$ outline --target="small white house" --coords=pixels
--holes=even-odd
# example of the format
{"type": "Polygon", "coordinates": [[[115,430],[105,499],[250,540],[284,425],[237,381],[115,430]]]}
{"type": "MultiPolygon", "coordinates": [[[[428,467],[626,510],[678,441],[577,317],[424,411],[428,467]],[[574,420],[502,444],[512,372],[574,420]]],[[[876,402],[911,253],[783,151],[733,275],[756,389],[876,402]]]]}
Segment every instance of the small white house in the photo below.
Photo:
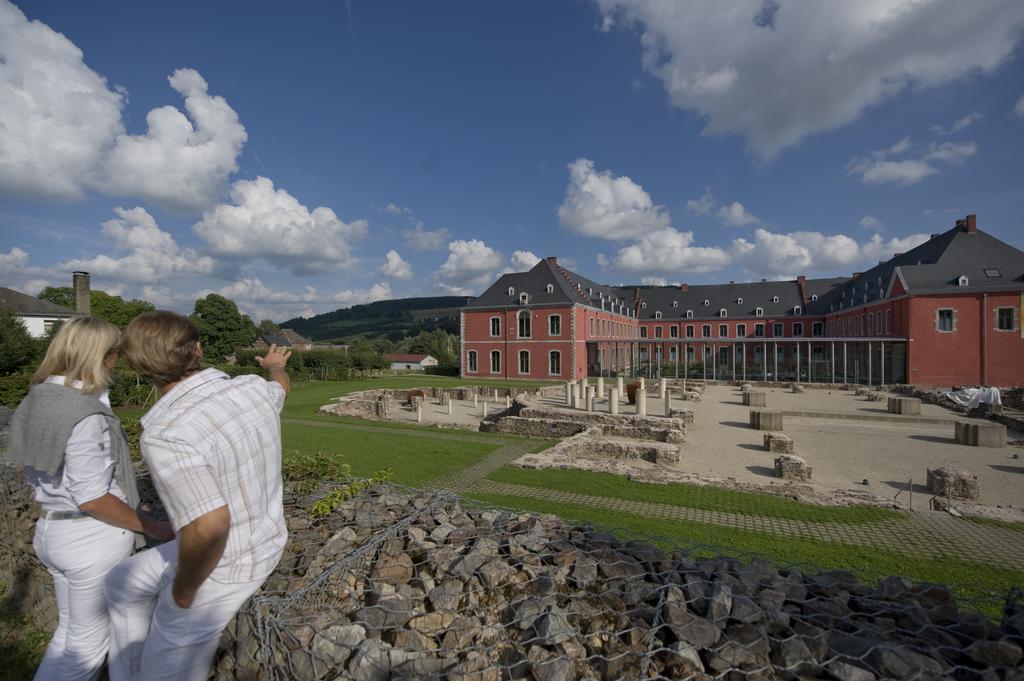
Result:
{"type": "Polygon", "coordinates": [[[391,363],[391,368],[397,370],[402,370],[423,371],[428,367],[438,366],[438,360],[428,354],[406,354],[384,353],[383,358],[391,363]]]}
{"type": "Polygon", "coordinates": [[[80,314],[68,308],[7,288],[0,287],[0,309],[6,309],[12,311],[25,325],[30,335],[35,338],[41,338],[54,326],[70,318],[80,314]]]}

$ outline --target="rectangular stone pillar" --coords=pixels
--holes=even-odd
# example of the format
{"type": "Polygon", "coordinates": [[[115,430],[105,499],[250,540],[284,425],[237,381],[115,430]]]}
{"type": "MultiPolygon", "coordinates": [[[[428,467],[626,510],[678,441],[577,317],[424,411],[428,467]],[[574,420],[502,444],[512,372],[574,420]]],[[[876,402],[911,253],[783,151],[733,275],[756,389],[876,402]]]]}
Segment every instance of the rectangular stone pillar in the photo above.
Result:
{"type": "Polygon", "coordinates": [[[572,402],[572,392],[574,381],[567,381],[565,384],[565,402],[566,406],[571,406],[572,402]]]}
{"type": "Polygon", "coordinates": [[[616,387],[617,393],[620,397],[625,394],[624,385],[624,380],[622,376],[616,376],[616,387]]]}
{"type": "Polygon", "coordinates": [[[418,423],[422,421],[422,403],[418,401],[416,407],[416,418],[418,423]]]}
{"type": "Polygon", "coordinates": [[[664,417],[671,417],[671,393],[667,389],[664,393],[664,417]]]}
{"type": "Polygon", "coordinates": [[[598,399],[604,399],[604,377],[602,376],[597,378],[597,386],[596,395],[598,399]]]}
{"type": "Polygon", "coordinates": [[[667,382],[666,378],[661,377],[663,378],[659,378],[658,391],[659,389],[659,399],[666,399],[667,382]]]}
{"type": "Polygon", "coordinates": [[[473,395],[473,405],[475,409],[478,405],[478,396],[475,392],[473,395]]]}
{"type": "Polygon", "coordinates": [[[643,389],[642,377],[641,379],[641,388],[637,391],[636,395],[637,415],[642,416],[647,416],[646,392],[643,389]]]}
{"type": "Polygon", "coordinates": [[[586,389],[585,404],[585,408],[587,412],[592,412],[593,408],[595,389],[593,386],[588,386],[586,389]]]}
{"type": "Polygon", "coordinates": [[[499,396],[499,392],[497,388],[495,388],[493,393],[494,397],[494,403],[497,404],[498,402],[499,396]]]}
{"type": "Polygon", "coordinates": [[[447,413],[450,417],[453,413],[453,403],[450,399],[447,403],[447,413]]]}
{"type": "Polygon", "coordinates": [[[619,412],[619,389],[614,387],[610,389],[609,410],[612,415],[617,415],[619,412]]]}
{"type": "Polygon", "coordinates": [[[487,402],[485,401],[483,402],[482,403],[482,416],[486,418],[488,413],[487,406],[487,402]]]}

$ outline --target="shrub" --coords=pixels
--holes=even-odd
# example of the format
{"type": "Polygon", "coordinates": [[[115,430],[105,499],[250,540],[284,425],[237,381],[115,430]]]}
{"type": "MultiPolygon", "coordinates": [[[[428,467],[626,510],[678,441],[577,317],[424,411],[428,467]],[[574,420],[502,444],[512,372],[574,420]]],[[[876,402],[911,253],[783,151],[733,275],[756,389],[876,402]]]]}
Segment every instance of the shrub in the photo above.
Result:
{"type": "Polygon", "coordinates": [[[125,433],[128,442],[131,458],[135,461],[139,461],[142,459],[140,447],[140,440],[143,430],[140,419],[133,416],[124,415],[120,417],[121,425],[125,433]]]}
{"type": "Polygon", "coordinates": [[[303,495],[322,489],[326,492],[309,507],[308,514],[314,518],[321,518],[331,514],[338,505],[361,490],[375,486],[389,479],[393,475],[390,469],[375,472],[369,480],[354,479],[351,475],[351,467],[343,462],[341,455],[321,452],[313,453],[301,453],[294,451],[282,461],[282,474],[284,481],[290,484],[296,493],[303,495]]]}
{"type": "Polygon", "coordinates": [[[12,409],[16,407],[27,394],[32,374],[28,372],[19,372],[0,377],[0,404],[12,409]]]}
{"type": "Polygon", "coordinates": [[[112,374],[109,390],[111,405],[115,407],[124,406],[143,406],[152,395],[153,387],[149,382],[142,379],[133,371],[126,369],[116,369],[112,374]]]}

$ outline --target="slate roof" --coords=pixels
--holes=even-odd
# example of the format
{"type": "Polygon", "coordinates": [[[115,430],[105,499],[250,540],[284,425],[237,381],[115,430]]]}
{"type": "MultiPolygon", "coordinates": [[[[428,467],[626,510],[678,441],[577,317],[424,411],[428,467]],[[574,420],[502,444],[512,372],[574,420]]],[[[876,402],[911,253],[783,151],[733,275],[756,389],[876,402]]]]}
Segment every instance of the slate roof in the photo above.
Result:
{"type": "Polygon", "coordinates": [[[386,360],[390,362],[409,363],[419,363],[428,358],[433,358],[428,354],[412,354],[390,353],[385,353],[381,356],[386,360]]]}
{"type": "Polygon", "coordinates": [[[261,333],[258,338],[268,345],[276,345],[280,347],[292,347],[292,342],[287,337],[281,334],[271,333],[261,333]]]}
{"type": "Polygon", "coordinates": [[[465,309],[508,307],[520,305],[520,295],[525,292],[528,296],[528,305],[536,306],[580,303],[601,309],[603,297],[605,309],[617,298],[616,305],[621,305],[624,310],[632,305],[632,298],[624,299],[616,295],[612,287],[600,284],[560,266],[554,258],[540,260],[530,271],[504,274],[481,295],[466,305],[465,309]],[[552,290],[548,293],[549,284],[552,290]]]}
{"type": "Polygon", "coordinates": [[[79,314],[73,310],[20,292],[12,289],[0,287],[0,308],[10,310],[20,315],[37,316],[70,317],[79,314]]]}
{"type": "Polygon", "coordinates": [[[284,337],[293,345],[310,345],[312,342],[291,329],[282,329],[280,334],[284,337]]]}
{"type": "Polygon", "coordinates": [[[818,306],[813,312],[819,314],[838,311],[878,300],[886,296],[895,278],[899,279],[910,294],[964,293],[1005,290],[1012,291],[1024,290],[1024,252],[980,230],[969,232],[959,224],[945,232],[934,236],[926,242],[906,252],[881,263],[832,290],[828,295],[819,297],[818,306]],[[967,276],[969,285],[962,287],[957,283],[961,275],[967,276]]]}

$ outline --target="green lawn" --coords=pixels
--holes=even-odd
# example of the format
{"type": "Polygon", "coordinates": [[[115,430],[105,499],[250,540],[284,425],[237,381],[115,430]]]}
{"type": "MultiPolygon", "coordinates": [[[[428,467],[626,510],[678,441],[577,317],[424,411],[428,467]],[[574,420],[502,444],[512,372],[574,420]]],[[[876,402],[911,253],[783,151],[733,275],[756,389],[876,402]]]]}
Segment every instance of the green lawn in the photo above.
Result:
{"type": "Polygon", "coordinates": [[[382,433],[366,431],[354,428],[292,424],[285,423],[283,429],[283,453],[286,458],[292,450],[308,453],[320,452],[339,455],[343,462],[351,466],[352,474],[357,477],[369,477],[375,472],[389,467],[392,471],[392,481],[411,486],[421,485],[429,480],[463,469],[475,463],[501,446],[501,441],[470,442],[423,436],[415,433],[395,432],[382,433]]]}
{"type": "Polygon", "coordinates": [[[782,565],[799,565],[802,569],[823,570],[837,569],[853,572],[869,582],[891,575],[901,575],[913,580],[947,584],[961,598],[992,616],[999,616],[1001,600],[1009,589],[1024,584],[1024,572],[1005,569],[984,564],[950,560],[926,559],[882,550],[760,533],[681,520],[657,520],[626,513],[579,507],[520,497],[490,494],[472,494],[473,498],[486,504],[553,514],[574,522],[589,523],[611,530],[626,539],[649,537],[666,548],[694,548],[696,554],[709,556],[732,555],[742,559],[764,558],[782,565]]]}
{"type": "Polygon", "coordinates": [[[719,511],[743,515],[753,515],[816,522],[831,522],[849,524],[869,523],[904,518],[900,512],[864,505],[845,507],[817,506],[774,495],[749,493],[723,489],[708,485],[684,484],[656,484],[631,481],[617,475],[578,470],[545,469],[535,470],[510,466],[497,470],[489,476],[491,480],[553,490],[571,492],[613,498],[719,511]]]}

